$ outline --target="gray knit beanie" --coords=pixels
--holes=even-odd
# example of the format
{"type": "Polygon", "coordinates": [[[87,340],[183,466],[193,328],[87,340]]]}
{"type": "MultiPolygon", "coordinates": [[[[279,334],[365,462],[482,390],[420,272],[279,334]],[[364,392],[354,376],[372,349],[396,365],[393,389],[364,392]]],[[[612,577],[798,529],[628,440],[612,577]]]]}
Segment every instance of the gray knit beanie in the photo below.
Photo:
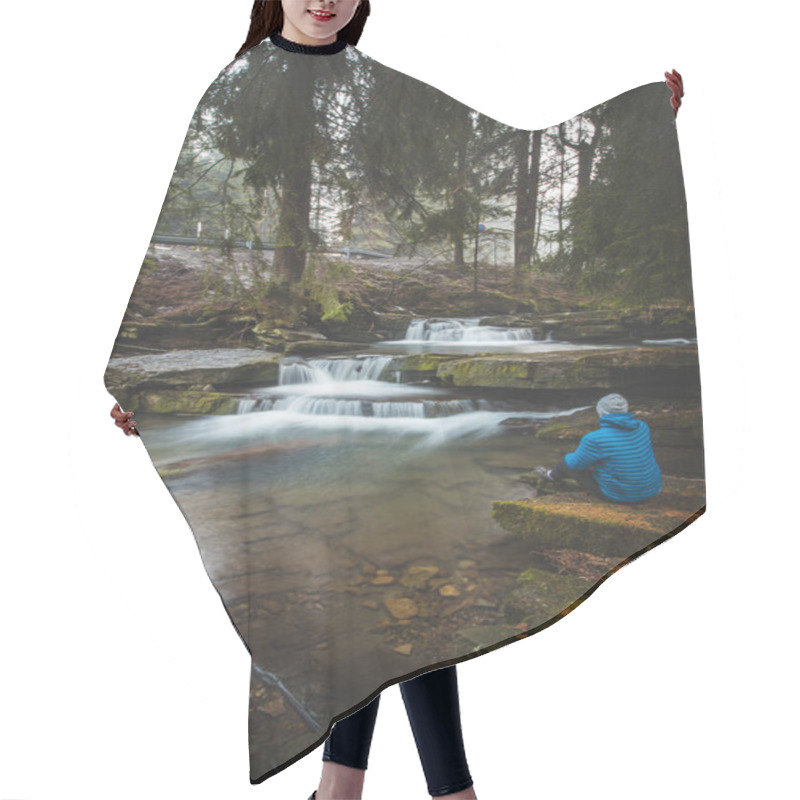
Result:
{"type": "Polygon", "coordinates": [[[622,396],[616,393],[611,393],[601,398],[596,405],[596,409],[598,416],[603,416],[612,413],[623,413],[628,411],[629,407],[628,401],[622,396]]]}

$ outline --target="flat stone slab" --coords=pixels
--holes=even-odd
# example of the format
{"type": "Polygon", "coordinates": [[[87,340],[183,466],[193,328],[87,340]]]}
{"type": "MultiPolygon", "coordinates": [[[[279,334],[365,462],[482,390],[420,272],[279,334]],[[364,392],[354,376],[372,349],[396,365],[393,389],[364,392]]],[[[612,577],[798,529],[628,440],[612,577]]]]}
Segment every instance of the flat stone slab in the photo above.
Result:
{"type": "Polygon", "coordinates": [[[618,349],[596,349],[524,354],[500,354],[489,356],[453,358],[438,364],[435,376],[445,383],[457,386],[478,386],[557,390],[586,389],[604,389],[622,391],[633,388],[646,389],[662,385],[673,387],[677,384],[699,388],[699,374],[697,346],[669,347],[654,347],[618,349]]]}
{"type": "Polygon", "coordinates": [[[162,353],[121,357],[110,360],[104,378],[106,388],[113,394],[121,388],[184,388],[192,386],[214,385],[255,381],[276,382],[281,354],[275,352],[245,348],[218,348],[201,350],[178,350],[162,353]]]}
{"type": "Polygon", "coordinates": [[[560,494],[510,501],[495,501],[492,505],[492,516],[504,529],[537,545],[556,548],[561,547],[597,555],[625,558],[633,556],[703,513],[705,506],[704,481],[694,479],[641,503],[631,504],[608,503],[579,494],[560,494]]]}
{"type": "MultiPolygon", "coordinates": [[[[341,352],[350,351],[358,351],[363,350],[365,346],[364,342],[306,339],[287,343],[285,350],[285,355],[300,355],[304,356],[325,355],[331,353],[337,354],[341,352]]],[[[372,337],[368,341],[376,341],[372,337]]]]}

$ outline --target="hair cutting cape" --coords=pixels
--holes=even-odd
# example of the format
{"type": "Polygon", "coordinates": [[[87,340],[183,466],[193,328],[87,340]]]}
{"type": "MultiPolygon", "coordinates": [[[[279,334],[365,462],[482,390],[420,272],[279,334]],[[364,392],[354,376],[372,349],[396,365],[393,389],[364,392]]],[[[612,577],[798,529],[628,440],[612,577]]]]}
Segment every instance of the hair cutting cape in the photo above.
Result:
{"type": "MultiPolygon", "coordinates": [[[[577,608],[616,570],[683,529],[705,509],[700,391],[685,197],[671,92],[663,80],[637,87],[554,126],[534,131],[508,126],[348,45],[336,52],[291,51],[269,37],[223,69],[203,95],[191,122],[104,375],[106,389],[135,417],[142,442],[195,537],[206,570],[252,660],[249,700],[250,782],[260,783],[321,745],[336,721],[362,708],[383,689],[427,671],[467,660],[535,634],[577,608]],[[612,392],[624,394],[635,417],[647,423],[663,484],[659,494],[637,503],[606,502],[573,480],[548,481],[536,466],[553,466],[598,427],[597,400],[612,392]]],[[[530,82],[521,81],[521,102],[533,102],[530,82]]]]}

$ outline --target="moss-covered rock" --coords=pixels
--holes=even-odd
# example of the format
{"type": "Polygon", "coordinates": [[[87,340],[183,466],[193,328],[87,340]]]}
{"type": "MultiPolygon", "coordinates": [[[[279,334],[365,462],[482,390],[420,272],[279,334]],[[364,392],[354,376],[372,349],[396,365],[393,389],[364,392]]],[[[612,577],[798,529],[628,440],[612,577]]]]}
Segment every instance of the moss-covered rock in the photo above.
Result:
{"type": "Polygon", "coordinates": [[[397,339],[403,339],[409,325],[415,317],[409,312],[386,312],[388,313],[374,312],[375,324],[375,330],[386,335],[388,338],[397,339]]]}
{"type": "Polygon", "coordinates": [[[518,577],[519,585],[507,594],[503,606],[503,614],[506,622],[513,625],[522,622],[527,623],[529,627],[534,627],[547,621],[558,615],[564,615],[573,608],[592,585],[592,581],[579,577],[559,574],[535,568],[529,568],[518,577]]]}
{"type": "Polygon", "coordinates": [[[500,354],[489,356],[454,358],[446,361],[437,368],[436,376],[445,383],[457,386],[480,386],[522,388],[552,390],[612,390],[616,391],[668,389],[672,392],[681,389],[691,392],[699,392],[699,373],[696,346],[668,347],[572,350],[514,355],[500,354]]]}
{"type": "Polygon", "coordinates": [[[323,316],[315,325],[329,338],[353,341],[370,341],[376,338],[372,333],[372,339],[366,338],[375,327],[376,319],[372,308],[368,305],[356,294],[351,294],[343,299],[342,312],[340,316],[328,317],[323,316]]]}
{"type": "Polygon", "coordinates": [[[109,392],[124,404],[129,403],[131,397],[144,391],[184,391],[196,386],[212,385],[216,387],[258,383],[277,384],[280,354],[276,352],[244,348],[216,348],[204,350],[177,350],[164,353],[142,355],[111,359],[104,374],[104,383],[109,392]]]}
{"type": "Polygon", "coordinates": [[[479,386],[521,388],[532,388],[532,373],[536,368],[524,360],[499,357],[487,357],[485,358],[457,359],[445,362],[437,370],[437,377],[455,386],[479,386]]]}
{"type": "Polygon", "coordinates": [[[545,547],[562,547],[603,556],[630,557],[686,523],[705,507],[704,481],[697,480],[663,492],[654,498],[637,504],[614,504],[573,495],[559,495],[510,501],[495,501],[492,505],[492,516],[505,530],[545,547]]]}
{"type": "Polygon", "coordinates": [[[693,309],[667,307],[638,309],[624,311],[608,308],[558,312],[535,316],[531,322],[540,325],[557,339],[574,342],[637,341],[647,338],[697,337],[693,309]]]}
{"type": "Polygon", "coordinates": [[[420,353],[415,355],[403,356],[398,356],[394,361],[391,369],[402,372],[406,379],[424,377],[434,377],[440,364],[444,362],[454,360],[454,356],[431,353],[420,353]],[[423,377],[420,373],[429,373],[423,377]]]}
{"type": "Polygon", "coordinates": [[[184,390],[182,391],[145,391],[132,396],[128,409],[134,411],[144,411],[162,414],[201,414],[205,415],[222,414],[236,414],[238,403],[238,397],[217,392],[211,392],[195,390],[184,390]]]}
{"type": "Polygon", "coordinates": [[[548,440],[576,443],[586,434],[598,428],[598,415],[593,408],[577,412],[568,416],[555,417],[537,430],[536,437],[548,440]]]}

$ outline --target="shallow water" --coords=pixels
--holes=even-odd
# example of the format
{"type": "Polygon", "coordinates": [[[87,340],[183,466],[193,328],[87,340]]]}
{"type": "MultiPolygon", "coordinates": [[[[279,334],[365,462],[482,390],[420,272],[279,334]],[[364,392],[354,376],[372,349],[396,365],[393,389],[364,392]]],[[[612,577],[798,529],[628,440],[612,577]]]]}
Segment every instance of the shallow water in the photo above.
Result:
{"type": "MultiPolygon", "coordinates": [[[[505,623],[502,604],[523,570],[542,565],[542,554],[501,528],[491,516],[493,501],[530,498],[535,492],[519,477],[537,465],[551,465],[574,445],[535,438],[536,423],[593,405],[596,393],[586,393],[585,405],[553,407],[536,394],[400,383],[389,369],[391,343],[380,343],[383,353],[283,359],[278,386],[254,387],[239,393],[239,414],[199,416],[135,413],[142,441],[192,529],[206,570],[257,664],[278,676],[304,712],[293,712],[286,693],[254,673],[251,689],[251,745],[279,754],[296,752],[316,737],[314,719],[326,725],[333,715],[365,699],[365,689],[393,676],[399,679],[420,667],[464,656],[470,649],[458,633],[466,628],[486,631],[483,646],[493,645],[517,632],[505,623]],[[414,606],[409,617],[396,617],[391,606],[399,599],[414,606]],[[413,568],[431,569],[431,579],[415,583],[413,568]]],[[[698,469],[696,451],[667,447],[662,451],[672,473],[691,474],[698,469]]],[[[496,347],[553,349],[554,343],[514,341],[496,347]]],[[[598,566],[598,579],[621,559],[598,566]]],[[[564,606],[543,613],[542,625],[564,606]]],[[[452,343],[474,353],[475,345],[452,343]]],[[[399,341],[400,349],[419,346],[399,341]]],[[[556,342],[563,349],[584,349],[556,342]]]]}

